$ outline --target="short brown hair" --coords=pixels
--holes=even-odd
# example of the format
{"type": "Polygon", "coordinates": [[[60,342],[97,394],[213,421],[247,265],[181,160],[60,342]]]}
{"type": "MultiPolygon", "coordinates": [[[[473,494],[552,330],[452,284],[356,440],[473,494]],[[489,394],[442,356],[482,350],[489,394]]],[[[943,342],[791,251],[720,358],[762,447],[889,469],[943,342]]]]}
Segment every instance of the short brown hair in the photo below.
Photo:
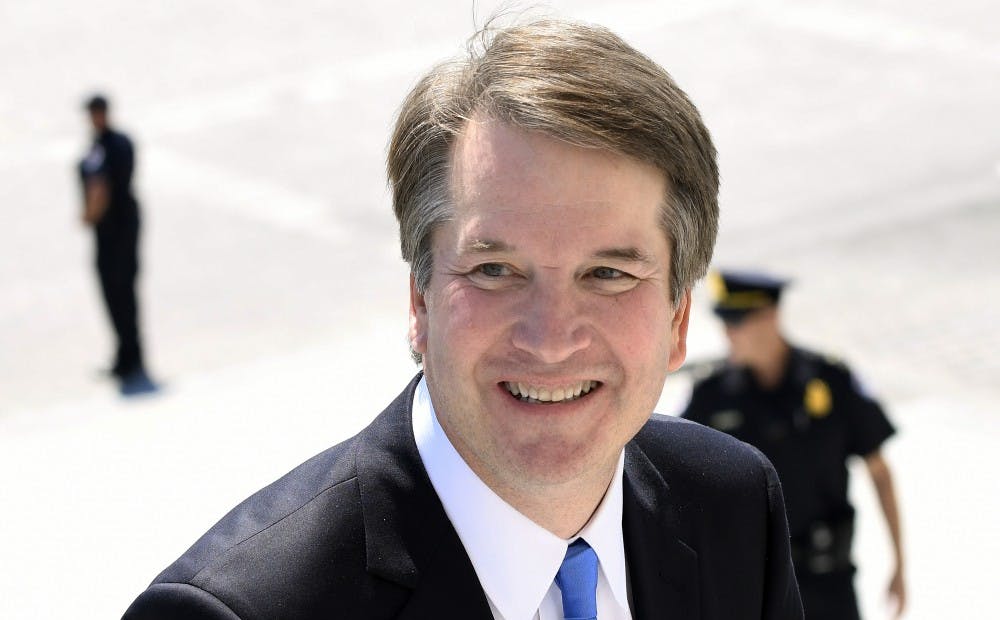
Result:
{"type": "Polygon", "coordinates": [[[433,269],[431,239],[435,227],[452,217],[449,182],[451,147],[474,114],[531,131],[537,131],[578,146],[607,149],[660,168],[669,180],[661,221],[671,246],[670,290],[675,303],[707,271],[716,239],[718,215],[718,173],[715,148],[695,106],[665,70],[604,27],[547,19],[504,28],[485,27],[470,40],[468,57],[435,66],[410,92],[399,111],[389,149],[387,167],[403,257],[409,264],[419,292],[426,290],[433,269]]]}

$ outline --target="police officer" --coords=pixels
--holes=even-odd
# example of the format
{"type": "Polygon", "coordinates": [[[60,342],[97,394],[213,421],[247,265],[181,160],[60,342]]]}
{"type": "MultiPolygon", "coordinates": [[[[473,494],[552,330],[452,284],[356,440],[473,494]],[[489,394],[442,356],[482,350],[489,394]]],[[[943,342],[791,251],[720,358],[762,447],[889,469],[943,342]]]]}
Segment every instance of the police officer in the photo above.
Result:
{"type": "Polygon", "coordinates": [[[878,403],[867,395],[843,363],[789,344],[779,330],[778,301],[786,282],[760,273],[725,271],[708,276],[716,314],[722,319],[730,346],[728,360],[698,372],[690,401],[682,416],[728,433],[759,448],[776,466],[784,490],[795,566],[807,620],[847,620],[860,618],[853,586],[854,567],[850,556],[855,511],[847,499],[848,480],[847,459],[853,455],[862,457],[873,480],[891,534],[895,555],[895,569],[888,589],[898,616],[904,611],[905,595],[899,516],[890,471],[879,449],[895,431],[878,403]]]}
{"type": "Polygon", "coordinates": [[[93,141],[89,150],[78,166],[83,194],[82,222],[95,230],[97,269],[104,301],[117,338],[117,350],[110,372],[118,379],[122,395],[132,395],[155,391],[158,387],[149,379],[144,366],[138,325],[135,285],[138,268],[139,207],[131,187],[134,164],[134,151],[131,140],[124,134],[113,129],[109,124],[109,102],[103,95],[93,95],[85,104],[93,130],[93,141]]]}

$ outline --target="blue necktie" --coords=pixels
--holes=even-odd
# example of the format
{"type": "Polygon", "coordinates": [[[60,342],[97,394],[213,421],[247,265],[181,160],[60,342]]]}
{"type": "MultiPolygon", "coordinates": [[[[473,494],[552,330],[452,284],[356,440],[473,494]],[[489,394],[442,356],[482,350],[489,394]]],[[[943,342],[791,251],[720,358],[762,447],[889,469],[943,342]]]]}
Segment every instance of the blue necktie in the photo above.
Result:
{"type": "Polygon", "coordinates": [[[555,578],[562,596],[564,620],[597,620],[596,590],[598,579],[598,562],[596,554],[586,541],[580,538],[569,546],[565,557],[555,578]]]}

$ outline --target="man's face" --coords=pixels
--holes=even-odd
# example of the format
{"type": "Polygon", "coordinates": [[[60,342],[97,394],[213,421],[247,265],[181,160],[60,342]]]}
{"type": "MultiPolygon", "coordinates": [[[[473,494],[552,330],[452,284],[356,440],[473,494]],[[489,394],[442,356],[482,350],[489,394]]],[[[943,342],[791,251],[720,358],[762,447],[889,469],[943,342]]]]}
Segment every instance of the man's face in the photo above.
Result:
{"type": "Polygon", "coordinates": [[[729,358],[732,363],[740,365],[750,365],[763,362],[762,357],[774,350],[772,339],[779,337],[776,326],[776,310],[772,307],[755,310],[748,313],[738,321],[724,322],[726,336],[729,342],[729,358]]]}
{"type": "Polygon", "coordinates": [[[107,111],[104,109],[95,108],[88,111],[91,125],[95,133],[101,133],[107,126],[107,111]]]}
{"type": "Polygon", "coordinates": [[[411,346],[423,355],[425,375],[440,423],[464,460],[492,489],[523,491],[573,481],[608,480],[622,448],[646,422],[660,394],[667,373],[684,362],[689,296],[675,309],[669,296],[670,248],[659,222],[659,209],[666,194],[666,180],[656,169],[607,151],[577,148],[538,133],[526,132],[501,123],[472,121],[454,148],[451,182],[456,217],[436,230],[433,239],[434,272],[423,296],[411,285],[411,346]]]}

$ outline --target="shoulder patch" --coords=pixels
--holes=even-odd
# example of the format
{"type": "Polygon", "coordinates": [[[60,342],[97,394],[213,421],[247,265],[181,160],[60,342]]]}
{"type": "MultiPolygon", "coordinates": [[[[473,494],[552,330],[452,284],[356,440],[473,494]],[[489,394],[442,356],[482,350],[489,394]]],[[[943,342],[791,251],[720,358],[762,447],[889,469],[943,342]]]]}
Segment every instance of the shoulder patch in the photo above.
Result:
{"type": "Polygon", "coordinates": [[[82,168],[85,174],[93,174],[99,170],[105,161],[106,155],[105,151],[102,145],[96,143],[87,154],[82,163],[82,168]]]}

